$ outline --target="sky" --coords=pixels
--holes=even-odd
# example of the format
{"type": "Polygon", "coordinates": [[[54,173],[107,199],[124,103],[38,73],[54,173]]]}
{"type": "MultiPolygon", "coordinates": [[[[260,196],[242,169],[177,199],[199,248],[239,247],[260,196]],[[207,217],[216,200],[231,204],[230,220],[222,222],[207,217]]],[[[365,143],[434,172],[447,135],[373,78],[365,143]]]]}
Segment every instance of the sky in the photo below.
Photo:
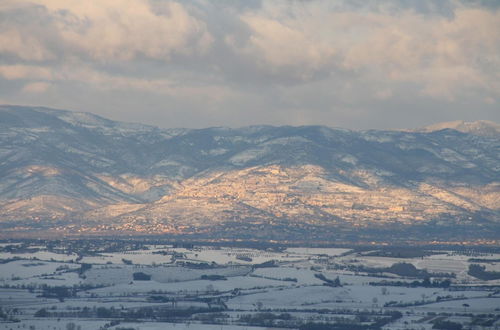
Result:
{"type": "Polygon", "coordinates": [[[302,125],[317,124],[355,129],[413,128],[444,121],[461,120],[488,120],[500,122],[500,0],[392,0],[265,1],[247,0],[192,0],[178,1],[156,0],[112,0],[92,1],[70,0],[0,0],[0,104],[32,105],[91,112],[115,120],[145,123],[167,128],[180,127],[197,128],[217,126],[236,127],[259,124],[282,125],[302,125]]]}

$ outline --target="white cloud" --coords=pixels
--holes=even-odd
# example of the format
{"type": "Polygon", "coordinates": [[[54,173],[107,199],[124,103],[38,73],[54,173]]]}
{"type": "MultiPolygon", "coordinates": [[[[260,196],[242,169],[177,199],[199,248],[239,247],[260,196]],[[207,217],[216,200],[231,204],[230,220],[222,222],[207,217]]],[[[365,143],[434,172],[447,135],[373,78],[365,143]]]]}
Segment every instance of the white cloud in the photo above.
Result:
{"type": "Polygon", "coordinates": [[[353,14],[353,21],[360,22],[360,17],[364,16],[361,23],[365,25],[370,32],[365,34],[362,42],[354,43],[345,49],[344,65],[349,68],[366,71],[380,75],[379,80],[389,79],[395,84],[402,82],[412,82],[422,85],[421,92],[435,97],[449,99],[461,93],[463,89],[474,88],[500,95],[498,83],[498,69],[500,65],[500,40],[494,31],[500,31],[500,12],[492,12],[482,9],[461,9],[456,10],[454,18],[438,17],[428,17],[411,12],[400,13],[396,16],[380,14],[353,14]],[[487,59],[488,63],[480,63],[487,59]]]}
{"type": "Polygon", "coordinates": [[[500,65],[500,39],[497,34],[500,29],[500,12],[479,8],[458,7],[453,18],[436,15],[424,15],[411,10],[366,12],[360,11],[330,11],[323,1],[312,1],[307,3],[293,2],[285,10],[282,6],[266,7],[259,11],[242,15],[242,19],[250,28],[250,36],[238,50],[266,64],[271,71],[283,68],[302,72],[301,77],[309,77],[312,71],[321,71],[331,74],[331,70],[342,68],[381,82],[392,81],[396,84],[402,82],[420,83],[422,92],[432,96],[447,98],[465,88],[479,88],[498,95],[498,69],[500,65]]]}
{"type": "Polygon", "coordinates": [[[255,14],[246,14],[241,16],[241,20],[250,28],[251,34],[245,44],[239,47],[233,36],[227,36],[226,41],[238,54],[248,57],[263,69],[271,70],[271,72],[279,73],[283,70],[290,70],[293,75],[302,80],[309,80],[316,72],[320,71],[331,62],[335,53],[334,46],[321,40],[316,40],[315,36],[307,33],[308,31],[297,29],[294,23],[289,26],[285,23],[255,14]]]}
{"type": "Polygon", "coordinates": [[[53,69],[50,67],[17,64],[15,65],[0,65],[0,76],[8,80],[33,79],[38,79],[53,80],[53,69]]]}
{"type": "Polygon", "coordinates": [[[47,91],[50,88],[51,84],[46,82],[33,82],[26,84],[23,88],[23,92],[34,93],[43,93],[47,91]]]}
{"type": "MultiPolygon", "coordinates": [[[[16,56],[23,60],[43,61],[52,59],[55,57],[53,53],[43,45],[41,41],[29,33],[23,33],[16,29],[11,28],[11,29],[4,27],[3,31],[0,30],[0,54],[4,53],[16,56]]],[[[0,23],[0,29],[2,26],[0,23]]]]}
{"type": "Polygon", "coordinates": [[[25,6],[24,11],[33,10],[38,16],[35,22],[24,22],[0,34],[0,51],[12,53],[25,60],[46,60],[52,58],[55,51],[62,52],[61,56],[82,56],[104,61],[129,60],[142,56],[149,58],[168,61],[173,54],[189,55],[204,54],[213,42],[204,22],[191,15],[181,3],[166,1],[158,4],[153,8],[148,1],[134,0],[90,1],[68,0],[32,0],[33,7],[25,6]],[[34,25],[41,29],[38,33],[39,39],[33,36],[30,25],[34,25]]]}

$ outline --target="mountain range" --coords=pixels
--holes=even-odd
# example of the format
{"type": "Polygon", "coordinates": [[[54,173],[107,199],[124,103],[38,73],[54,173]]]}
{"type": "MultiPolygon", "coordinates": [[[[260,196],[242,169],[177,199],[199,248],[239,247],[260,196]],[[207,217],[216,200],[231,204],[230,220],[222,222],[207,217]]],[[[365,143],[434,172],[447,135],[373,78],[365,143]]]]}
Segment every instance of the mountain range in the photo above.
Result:
{"type": "Polygon", "coordinates": [[[0,105],[0,233],[1,237],[57,235],[161,235],[209,239],[302,241],[391,240],[459,241],[467,240],[498,241],[500,224],[500,125],[488,121],[443,123],[415,130],[367,130],[359,131],[319,126],[252,126],[239,128],[171,129],[113,121],[88,113],[31,107],[0,105]]]}

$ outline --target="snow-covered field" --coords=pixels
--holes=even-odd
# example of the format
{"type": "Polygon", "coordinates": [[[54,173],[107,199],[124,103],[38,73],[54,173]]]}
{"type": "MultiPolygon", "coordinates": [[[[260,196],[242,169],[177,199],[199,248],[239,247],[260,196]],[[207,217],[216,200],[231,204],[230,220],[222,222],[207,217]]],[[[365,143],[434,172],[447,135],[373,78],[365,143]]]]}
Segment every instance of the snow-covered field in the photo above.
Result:
{"type": "Polygon", "coordinates": [[[8,259],[18,257],[24,259],[44,260],[51,261],[66,261],[75,260],[78,256],[74,254],[65,254],[57,253],[46,251],[39,251],[34,253],[18,253],[4,252],[0,252],[0,259],[8,259]]]}
{"type": "Polygon", "coordinates": [[[123,264],[123,259],[130,260],[134,264],[140,264],[147,265],[158,264],[171,263],[171,256],[158,254],[153,254],[152,251],[134,251],[127,253],[105,253],[98,256],[87,256],[82,258],[80,262],[84,263],[97,264],[105,264],[109,263],[116,264],[123,264]]]}
{"type": "Polygon", "coordinates": [[[45,320],[37,318],[38,319],[27,319],[23,320],[21,324],[15,323],[0,323],[0,329],[3,330],[18,329],[18,325],[23,329],[50,330],[68,330],[67,325],[71,323],[77,324],[83,330],[95,330],[100,328],[104,326],[108,322],[104,320],[81,320],[75,319],[45,320]]]}
{"type": "Polygon", "coordinates": [[[341,255],[350,251],[352,251],[352,249],[337,248],[288,248],[283,252],[291,254],[310,256],[311,255],[318,255],[337,256],[341,255]]]}
{"type": "Polygon", "coordinates": [[[128,265],[99,265],[92,268],[85,273],[85,283],[93,285],[110,285],[130,283],[133,278],[133,273],[141,272],[152,276],[152,280],[161,283],[189,281],[201,278],[202,275],[210,275],[233,276],[245,275],[251,271],[251,268],[247,266],[231,266],[218,268],[200,269],[195,269],[178,266],[158,266],[128,265]]]}
{"type": "Polygon", "coordinates": [[[25,279],[30,278],[39,277],[45,274],[50,275],[58,274],[61,272],[60,270],[79,268],[79,265],[75,264],[66,263],[58,262],[36,261],[24,260],[17,260],[4,264],[0,264],[0,281],[10,281],[14,278],[25,279]]]}
{"type": "Polygon", "coordinates": [[[464,300],[458,300],[442,302],[438,302],[433,304],[415,307],[414,309],[429,312],[455,312],[462,313],[460,312],[475,313],[492,313],[500,307],[500,296],[495,298],[471,298],[464,300]],[[464,308],[464,304],[470,305],[464,308]]]}
{"type": "Polygon", "coordinates": [[[215,249],[213,248],[202,247],[194,249],[176,248],[169,248],[165,251],[180,253],[185,255],[187,259],[194,261],[205,262],[214,262],[218,264],[254,264],[263,263],[271,260],[286,261],[295,261],[307,258],[308,255],[301,253],[284,253],[246,248],[226,248],[224,247],[215,249]],[[252,261],[248,261],[242,258],[250,258],[252,261]]]}
{"type": "Polygon", "coordinates": [[[111,286],[95,289],[88,292],[102,296],[113,296],[128,295],[140,293],[149,293],[155,291],[159,291],[171,293],[180,293],[187,294],[204,293],[208,291],[219,291],[224,292],[232,290],[236,288],[241,289],[268,288],[284,286],[283,282],[279,281],[243,276],[230,277],[226,280],[217,281],[203,280],[190,280],[167,283],[161,283],[154,281],[134,281],[124,284],[118,284],[111,286]]]}
{"type": "MultiPolygon", "coordinates": [[[[0,304],[6,320],[19,320],[20,322],[3,322],[0,312],[0,329],[68,329],[68,323],[74,323],[82,329],[116,328],[145,329],[257,329],[239,319],[242,313],[259,317],[260,313],[286,313],[290,315],[272,322],[301,322],[342,318],[355,322],[357,313],[362,310],[373,314],[395,311],[403,313],[401,318],[385,326],[384,329],[405,329],[414,324],[419,329],[432,329],[432,318],[425,318],[430,313],[448,313],[446,317],[453,317],[457,320],[470,320],[463,313],[500,315],[499,280],[483,281],[469,275],[470,256],[444,251],[418,258],[400,258],[372,256],[344,248],[289,248],[282,250],[263,250],[248,248],[213,247],[199,246],[188,248],[169,245],[150,245],[145,249],[101,253],[85,256],[69,253],[64,254],[46,250],[40,244],[38,252],[31,254],[26,253],[0,252],[0,294],[0,304]],[[402,283],[420,282],[423,278],[406,278],[393,274],[370,274],[346,269],[350,265],[374,268],[387,268],[397,263],[407,263],[430,273],[448,273],[453,275],[450,288],[417,286],[372,285],[382,281],[398,281],[402,283]],[[173,309],[183,310],[196,309],[201,311],[181,321],[158,322],[147,318],[136,322],[125,322],[122,317],[120,325],[111,325],[110,321],[116,321],[116,315],[97,319],[97,309],[111,310],[115,313],[131,313],[145,308],[158,313],[173,309]],[[200,324],[204,312],[214,308],[219,324],[200,324]],[[49,288],[66,287],[72,294],[60,297],[49,288]],[[142,273],[151,278],[144,280],[134,279],[134,273],[142,273]],[[262,268],[261,264],[272,260],[275,266],[262,268]],[[35,317],[41,310],[46,310],[49,316],[35,317]],[[78,316],[83,309],[91,312],[85,316],[78,316]],[[332,284],[338,278],[340,286],[332,284]],[[7,260],[16,257],[21,260],[7,260]]],[[[488,254],[479,256],[487,271],[497,271],[500,254],[488,254]]]]}

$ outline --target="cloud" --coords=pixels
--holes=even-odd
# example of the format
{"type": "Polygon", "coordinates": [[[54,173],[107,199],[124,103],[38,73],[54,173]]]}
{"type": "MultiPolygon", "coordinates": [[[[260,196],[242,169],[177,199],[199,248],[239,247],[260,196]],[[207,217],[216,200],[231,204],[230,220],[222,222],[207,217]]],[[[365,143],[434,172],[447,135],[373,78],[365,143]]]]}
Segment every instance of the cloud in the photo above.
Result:
{"type": "MultiPolygon", "coordinates": [[[[491,12],[481,9],[456,9],[454,18],[438,17],[428,17],[409,12],[392,16],[376,14],[365,15],[363,19],[366,28],[371,31],[364,36],[363,41],[352,45],[345,50],[344,64],[350,68],[367,70],[381,74],[383,79],[388,79],[394,82],[412,82],[422,86],[421,92],[436,97],[450,98],[468,88],[476,88],[499,95],[500,91],[497,84],[500,61],[497,55],[500,50],[500,42],[494,32],[500,30],[500,12],[491,12]],[[488,58],[488,63],[480,63],[488,58]],[[376,72],[370,68],[377,68],[376,72]]],[[[360,14],[350,14],[356,16],[360,14]]]]}
{"type": "Polygon", "coordinates": [[[41,93],[45,92],[49,89],[51,85],[49,83],[45,82],[34,82],[26,84],[23,88],[23,92],[34,93],[41,93]]]}
{"type": "Polygon", "coordinates": [[[284,124],[319,123],[341,126],[358,127],[374,124],[393,127],[406,126],[405,118],[412,118],[410,125],[423,125],[438,119],[479,119],[500,120],[497,109],[500,98],[500,8],[477,1],[444,0],[439,2],[423,0],[377,1],[320,0],[304,1],[235,1],[213,2],[201,0],[119,0],[97,1],[59,0],[5,0],[0,2],[0,98],[13,103],[27,103],[94,111],[108,116],[110,108],[130,115],[124,120],[139,120],[142,115],[163,126],[245,125],[261,123],[284,124]],[[139,115],[133,115],[142,102],[148,105],[139,115]],[[423,108],[427,109],[418,123],[416,113],[423,108]]]}
{"type": "Polygon", "coordinates": [[[293,27],[281,22],[254,14],[245,14],[240,18],[247,26],[251,32],[246,41],[240,47],[234,36],[226,36],[226,41],[239,55],[247,57],[251,61],[262,69],[271,71],[271,73],[281,73],[287,70],[291,71],[291,75],[303,81],[309,80],[317,73],[322,71],[332,60],[335,54],[335,48],[330,44],[321,40],[314,40],[314,35],[309,34],[305,31],[293,27]]]}
{"type": "Polygon", "coordinates": [[[0,76],[8,80],[33,79],[40,79],[53,80],[53,70],[49,67],[38,66],[32,65],[25,65],[17,64],[15,65],[0,65],[0,76]]]}
{"type": "Polygon", "coordinates": [[[394,10],[383,7],[371,12],[357,11],[331,11],[325,2],[313,1],[308,2],[293,2],[284,9],[280,6],[268,6],[241,15],[241,20],[247,24],[250,32],[244,41],[238,43],[234,37],[229,37],[227,41],[238,53],[254,60],[255,64],[271,73],[281,73],[285,70],[302,81],[318,78],[318,72],[323,79],[341,70],[350,71],[353,75],[362,74],[368,79],[397,83],[415,83],[421,87],[420,92],[435,97],[451,98],[456,94],[460,94],[464,88],[476,88],[499,95],[498,77],[500,40],[496,31],[500,31],[500,11],[490,11],[484,8],[458,7],[452,17],[437,15],[424,15],[409,9],[394,10]]]}
{"type": "Polygon", "coordinates": [[[49,50],[36,38],[30,35],[20,33],[20,31],[12,29],[4,29],[0,34],[0,53],[5,53],[17,56],[18,57],[23,60],[27,60],[42,61],[54,58],[53,53],[49,50]]]}
{"type": "Polygon", "coordinates": [[[5,30],[0,36],[0,51],[8,52],[26,60],[42,61],[53,58],[54,54],[87,57],[101,61],[130,60],[143,56],[149,58],[167,61],[175,54],[189,55],[204,54],[209,48],[213,40],[203,22],[191,15],[181,3],[171,1],[158,3],[154,6],[147,1],[131,0],[98,1],[58,0],[34,0],[23,8],[16,7],[4,9],[6,15],[22,12],[23,16],[29,16],[34,21],[11,23],[15,27],[5,30]],[[37,36],[32,36],[33,26],[39,29],[37,36]]]}

